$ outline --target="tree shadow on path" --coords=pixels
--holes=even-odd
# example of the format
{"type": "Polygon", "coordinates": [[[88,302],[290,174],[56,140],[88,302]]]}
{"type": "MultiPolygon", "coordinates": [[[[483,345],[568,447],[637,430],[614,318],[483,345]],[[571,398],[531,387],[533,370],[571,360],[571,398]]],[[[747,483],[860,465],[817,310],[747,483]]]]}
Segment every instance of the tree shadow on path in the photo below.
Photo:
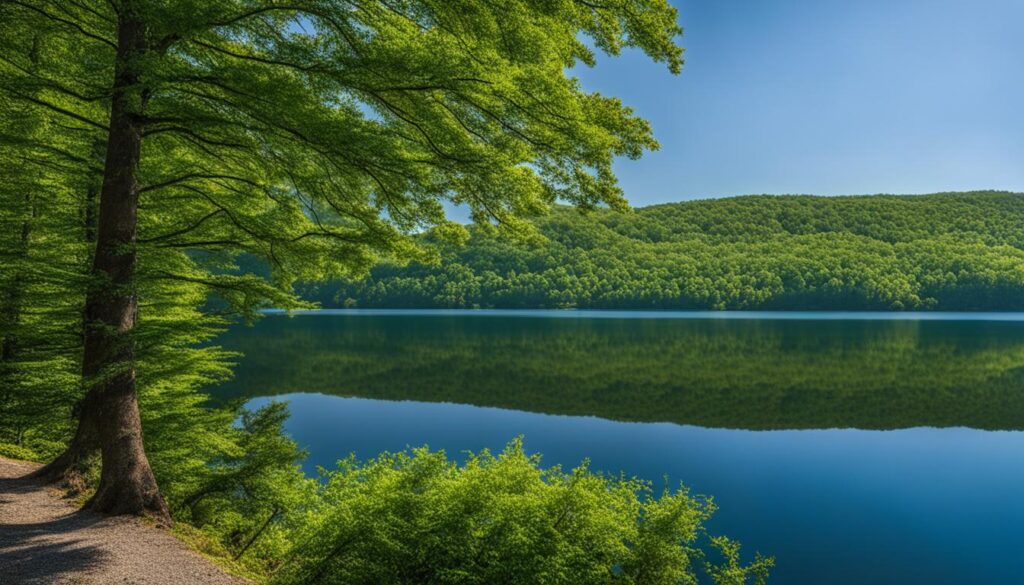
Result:
{"type": "Polygon", "coordinates": [[[18,515],[41,521],[26,523],[12,523],[7,521],[13,510],[8,509],[6,514],[0,515],[0,583],[34,585],[61,583],[89,583],[88,573],[103,564],[110,554],[91,542],[96,539],[85,534],[104,517],[85,511],[68,512],[64,505],[55,506],[31,495],[47,489],[33,479],[0,479],[0,511],[16,505],[18,515]]]}

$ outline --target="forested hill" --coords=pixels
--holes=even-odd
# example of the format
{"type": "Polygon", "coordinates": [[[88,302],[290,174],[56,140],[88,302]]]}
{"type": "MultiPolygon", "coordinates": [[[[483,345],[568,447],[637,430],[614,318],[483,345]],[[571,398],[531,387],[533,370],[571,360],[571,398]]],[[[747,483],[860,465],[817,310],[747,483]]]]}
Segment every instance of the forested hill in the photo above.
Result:
{"type": "Polygon", "coordinates": [[[570,208],[558,208],[535,222],[548,241],[532,245],[475,231],[467,246],[442,245],[441,265],[379,266],[366,281],[327,284],[307,292],[326,306],[417,307],[736,309],[847,309],[1024,310],[1024,194],[1001,192],[973,192],[909,196],[749,196],[649,206],[628,214],[601,210],[585,214],[570,208]]]}

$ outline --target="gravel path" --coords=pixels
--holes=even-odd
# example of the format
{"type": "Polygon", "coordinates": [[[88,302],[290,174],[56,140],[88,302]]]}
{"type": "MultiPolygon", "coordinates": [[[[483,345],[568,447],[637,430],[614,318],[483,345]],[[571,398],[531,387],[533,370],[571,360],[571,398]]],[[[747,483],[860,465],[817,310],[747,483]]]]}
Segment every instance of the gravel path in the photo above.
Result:
{"type": "Polygon", "coordinates": [[[18,479],[34,469],[35,465],[0,458],[0,585],[38,585],[49,584],[72,585],[244,585],[244,581],[226,575],[209,562],[186,548],[181,542],[165,531],[144,525],[134,518],[110,517],[79,511],[55,490],[33,481],[18,479]]]}

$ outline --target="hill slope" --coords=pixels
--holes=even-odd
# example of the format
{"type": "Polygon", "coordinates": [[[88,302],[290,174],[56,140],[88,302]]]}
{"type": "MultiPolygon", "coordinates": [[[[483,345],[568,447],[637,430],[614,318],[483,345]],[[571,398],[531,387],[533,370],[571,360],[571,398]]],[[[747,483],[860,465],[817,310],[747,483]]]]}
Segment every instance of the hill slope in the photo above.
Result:
{"type": "Polygon", "coordinates": [[[908,196],[749,196],[650,206],[625,215],[604,210],[585,214],[563,207],[534,222],[548,241],[540,245],[513,242],[477,231],[464,248],[441,244],[441,265],[379,266],[367,281],[329,284],[309,291],[309,296],[329,306],[345,303],[362,307],[650,308],[673,309],[866,309],[1024,310],[1024,195],[1004,192],[974,192],[908,196]]]}

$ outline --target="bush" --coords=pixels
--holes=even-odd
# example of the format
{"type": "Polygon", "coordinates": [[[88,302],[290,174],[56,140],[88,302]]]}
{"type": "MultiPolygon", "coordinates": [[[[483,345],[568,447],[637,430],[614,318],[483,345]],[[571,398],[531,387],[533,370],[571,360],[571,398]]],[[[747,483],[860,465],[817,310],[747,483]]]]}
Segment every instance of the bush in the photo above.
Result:
{"type": "Polygon", "coordinates": [[[39,454],[31,449],[15,444],[0,442],[0,457],[4,457],[12,459],[28,461],[36,461],[40,460],[39,454]]]}
{"type": "Polygon", "coordinates": [[[278,528],[290,531],[294,545],[275,582],[282,584],[341,583],[553,583],[696,583],[697,573],[706,573],[716,584],[763,582],[773,561],[759,555],[749,567],[740,564],[737,544],[721,538],[710,542],[724,553],[725,563],[713,567],[698,547],[706,536],[703,526],[715,509],[711,500],[691,496],[683,489],[654,494],[649,482],[592,473],[585,464],[567,473],[558,467],[542,468],[539,456],[528,456],[517,439],[496,457],[487,451],[472,455],[460,466],[441,453],[423,448],[381,456],[365,463],[346,458],[333,472],[324,470],[316,497],[301,513],[286,517],[278,528]]]}

